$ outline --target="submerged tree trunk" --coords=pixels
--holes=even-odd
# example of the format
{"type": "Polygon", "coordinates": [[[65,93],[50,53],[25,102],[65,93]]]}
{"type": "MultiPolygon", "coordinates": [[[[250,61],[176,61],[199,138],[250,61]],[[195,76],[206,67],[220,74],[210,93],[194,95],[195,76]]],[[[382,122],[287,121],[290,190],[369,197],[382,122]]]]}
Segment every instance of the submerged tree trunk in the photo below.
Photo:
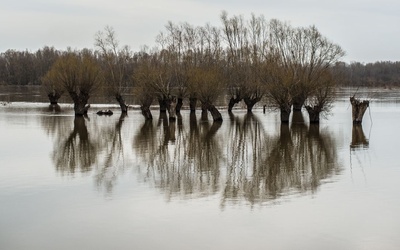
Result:
{"type": "Polygon", "coordinates": [[[190,97],[189,100],[190,112],[195,112],[197,104],[197,98],[195,97],[190,97]]]}
{"type": "Polygon", "coordinates": [[[352,106],[352,116],[353,124],[361,124],[362,122],[363,117],[365,113],[365,112],[369,106],[369,101],[367,100],[361,101],[358,99],[354,98],[354,96],[349,98],[352,106]]]}
{"type": "Polygon", "coordinates": [[[120,106],[121,110],[121,112],[126,114],[128,111],[128,105],[126,105],[125,101],[122,95],[118,94],[116,94],[116,99],[120,106]]]}
{"type": "Polygon", "coordinates": [[[246,97],[248,98],[244,98],[244,101],[247,107],[248,114],[249,113],[251,113],[253,108],[255,104],[261,100],[261,98],[254,98],[246,97]]]}
{"type": "Polygon", "coordinates": [[[90,106],[91,105],[87,104],[89,98],[89,94],[80,92],[82,93],[78,94],[74,92],[70,92],[70,95],[74,103],[74,111],[76,116],[81,116],[86,115],[90,106]]]}
{"type": "Polygon", "coordinates": [[[153,119],[150,108],[150,105],[142,105],[140,106],[142,115],[145,117],[145,120],[151,120],[153,119]]]}
{"type": "Polygon", "coordinates": [[[309,106],[305,106],[306,109],[309,115],[309,119],[310,123],[319,123],[320,121],[320,116],[321,108],[317,106],[312,106],[314,107],[309,106]]]}
{"type": "Polygon", "coordinates": [[[228,106],[228,112],[232,112],[232,110],[235,104],[239,103],[240,102],[242,98],[238,96],[236,97],[232,96],[230,99],[228,106]]]}
{"type": "Polygon", "coordinates": [[[201,112],[201,120],[208,120],[208,113],[206,105],[203,103],[201,105],[202,114],[201,112]]]}
{"type": "Polygon", "coordinates": [[[223,121],[222,116],[221,114],[215,106],[211,104],[209,104],[207,105],[207,109],[211,114],[212,116],[214,121],[223,121]]]}
{"type": "Polygon", "coordinates": [[[175,107],[177,115],[179,112],[180,114],[181,109],[183,105],[183,99],[182,97],[178,97],[177,100],[176,109],[175,107]]]}
{"type": "Polygon", "coordinates": [[[280,113],[281,123],[289,123],[289,121],[291,110],[290,108],[281,107],[280,109],[280,113]]]}
{"type": "Polygon", "coordinates": [[[57,105],[58,103],[58,101],[61,96],[61,94],[55,91],[51,92],[53,93],[48,93],[48,95],[47,95],[49,99],[51,105],[57,105]]]}
{"type": "Polygon", "coordinates": [[[159,105],[160,109],[160,112],[163,113],[167,112],[168,106],[168,99],[164,97],[162,98],[158,98],[159,105]]]}
{"type": "Polygon", "coordinates": [[[293,111],[301,111],[302,108],[305,102],[305,98],[301,97],[295,97],[297,98],[293,98],[293,111]]]}

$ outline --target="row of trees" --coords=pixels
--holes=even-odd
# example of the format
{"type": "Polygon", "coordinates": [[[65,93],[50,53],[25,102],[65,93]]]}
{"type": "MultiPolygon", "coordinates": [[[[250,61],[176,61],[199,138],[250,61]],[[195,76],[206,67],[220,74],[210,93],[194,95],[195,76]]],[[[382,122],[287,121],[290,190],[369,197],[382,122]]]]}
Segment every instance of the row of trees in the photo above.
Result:
{"type": "MultiPolygon", "coordinates": [[[[41,79],[60,55],[65,52],[46,46],[34,52],[10,50],[0,53],[0,84],[13,85],[42,85],[41,79]]],[[[368,86],[381,87],[400,86],[400,62],[382,61],[371,63],[350,62],[352,63],[339,62],[334,65],[334,70],[340,72],[342,76],[341,81],[337,83],[342,86],[368,86]]]]}
{"type": "Polygon", "coordinates": [[[357,62],[349,63],[351,64],[340,63],[336,65],[336,69],[341,72],[345,76],[340,84],[344,86],[362,86],[385,87],[400,86],[400,62],[381,61],[381,62],[370,63],[364,64],[357,62]]]}
{"type": "Polygon", "coordinates": [[[221,15],[222,26],[218,27],[208,25],[197,27],[187,23],[176,24],[169,22],[157,37],[155,48],[134,53],[126,46],[120,46],[112,28],[107,27],[95,35],[95,50],[69,51],[54,54],[58,57],[41,81],[53,103],[63,92],[67,92],[75,103],[75,115],[84,115],[87,111],[89,98],[95,89],[102,89],[117,100],[124,114],[128,109],[123,97],[131,87],[146,119],[152,119],[150,107],[154,100],[158,101],[161,112],[168,112],[170,119],[175,119],[175,114],[179,113],[185,98],[189,100],[191,111],[195,111],[198,101],[204,113],[210,112],[214,121],[221,121],[222,117],[214,102],[221,96],[229,95],[229,104],[228,111],[232,111],[235,104],[243,100],[250,113],[254,105],[265,97],[281,110],[281,122],[288,122],[291,109],[298,110],[305,106],[310,115],[310,121],[318,122],[320,113],[326,110],[331,100],[333,89],[338,79],[339,73],[333,68],[344,54],[340,46],[330,41],[321,34],[315,26],[305,27],[294,27],[289,24],[275,19],[268,21],[262,16],[253,15],[247,20],[240,16],[231,17],[225,11],[221,15]]]}

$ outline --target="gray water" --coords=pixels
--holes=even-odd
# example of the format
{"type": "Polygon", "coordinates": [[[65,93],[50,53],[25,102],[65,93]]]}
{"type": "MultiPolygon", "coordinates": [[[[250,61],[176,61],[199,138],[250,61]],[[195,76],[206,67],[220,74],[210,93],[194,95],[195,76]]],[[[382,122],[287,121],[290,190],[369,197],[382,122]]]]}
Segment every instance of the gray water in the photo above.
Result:
{"type": "Polygon", "coordinates": [[[199,110],[194,117],[185,109],[177,122],[171,122],[153,110],[154,120],[146,123],[138,110],[130,110],[128,116],[121,116],[116,106],[111,106],[115,112],[111,117],[97,116],[95,112],[104,106],[93,105],[87,118],[74,118],[71,104],[61,104],[61,110],[50,110],[49,105],[41,100],[22,102],[29,93],[21,94],[18,100],[3,94],[0,111],[0,249],[254,249],[400,249],[400,164],[398,124],[400,120],[400,94],[394,90],[358,90],[358,94],[371,100],[370,108],[365,115],[362,126],[352,126],[348,96],[352,91],[342,89],[330,115],[318,126],[310,125],[306,113],[294,114],[290,125],[280,125],[278,111],[257,109],[249,116],[243,109],[236,109],[233,116],[222,110],[224,120],[221,124],[203,119],[199,110]]]}

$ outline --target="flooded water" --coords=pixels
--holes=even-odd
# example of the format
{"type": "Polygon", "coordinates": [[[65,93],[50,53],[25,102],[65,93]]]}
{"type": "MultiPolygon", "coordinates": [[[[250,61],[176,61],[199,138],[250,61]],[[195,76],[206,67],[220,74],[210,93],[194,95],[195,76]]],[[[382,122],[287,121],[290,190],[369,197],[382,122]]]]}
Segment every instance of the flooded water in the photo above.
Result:
{"type": "Polygon", "coordinates": [[[153,122],[145,122],[138,109],[130,110],[128,116],[122,116],[115,105],[113,116],[98,116],[94,113],[103,106],[93,105],[87,118],[75,118],[71,104],[60,104],[60,110],[50,109],[40,95],[30,95],[22,90],[19,96],[0,95],[0,249],[237,249],[400,249],[400,156],[398,146],[400,135],[397,131],[400,118],[400,95],[398,91],[362,89],[357,94],[371,99],[370,108],[365,115],[362,126],[352,126],[348,97],[351,90],[341,90],[330,116],[319,125],[309,125],[307,113],[295,113],[289,125],[280,125],[278,111],[270,110],[265,114],[259,108],[251,115],[237,108],[232,116],[222,109],[224,121],[218,124],[202,117],[199,110],[194,117],[186,109],[175,123],[153,110],[153,122]],[[33,102],[26,96],[35,96],[33,102]]]}

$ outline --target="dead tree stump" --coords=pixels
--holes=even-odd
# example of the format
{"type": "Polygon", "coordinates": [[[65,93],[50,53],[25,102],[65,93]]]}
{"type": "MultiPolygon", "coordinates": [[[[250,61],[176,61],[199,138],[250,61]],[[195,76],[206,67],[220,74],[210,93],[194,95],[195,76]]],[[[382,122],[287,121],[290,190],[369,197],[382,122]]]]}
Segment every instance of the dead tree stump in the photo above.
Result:
{"type": "Polygon", "coordinates": [[[362,101],[358,99],[357,100],[354,96],[349,98],[352,106],[352,116],[353,124],[361,124],[362,122],[363,117],[365,113],[365,112],[369,106],[369,102],[368,100],[364,100],[362,101]]]}

